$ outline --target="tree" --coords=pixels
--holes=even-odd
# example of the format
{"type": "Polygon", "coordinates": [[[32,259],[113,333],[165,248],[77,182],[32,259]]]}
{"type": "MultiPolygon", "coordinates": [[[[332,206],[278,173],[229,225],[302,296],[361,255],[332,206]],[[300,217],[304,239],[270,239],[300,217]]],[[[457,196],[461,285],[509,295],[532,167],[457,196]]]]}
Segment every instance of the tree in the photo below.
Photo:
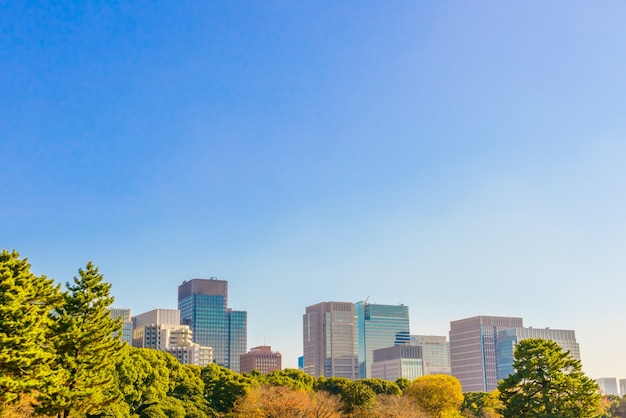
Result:
{"type": "Polygon", "coordinates": [[[599,417],[601,396],[598,392],[598,385],[581,371],[581,363],[562,350],[558,344],[550,340],[536,339],[526,339],[517,344],[514,355],[514,373],[503,380],[499,383],[500,398],[503,403],[501,411],[505,418],[520,416],[538,418],[569,417],[585,418],[599,417]]]}
{"type": "Polygon", "coordinates": [[[414,400],[407,396],[379,394],[376,399],[376,406],[374,410],[375,416],[378,418],[428,418],[429,416],[425,413],[421,412],[417,406],[414,400]]]}
{"type": "Polygon", "coordinates": [[[251,388],[243,397],[239,398],[235,404],[234,409],[236,416],[243,418],[276,418],[289,417],[294,418],[310,416],[310,411],[312,407],[312,401],[310,392],[298,390],[283,386],[273,386],[263,385],[263,386],[251,388]]]}
{"type": "Polygon", "coordinates": [[[376,404],[376,395],[373,389],[361,380],[353,381],[344,388],[340,396],[345,412],[351,414],[356,412],[357,415],[366,416],[371,412],[372,412],[376,404]]]}
{"type": "Polygon", "coordinates": [[[413,398],[416,402],[419,408],[435,418],[451,417],[460,415],[460,407],[463,401],[463,396],[460,382],[455,377],[447,375],[427,375],[415,379],[410,387],[405,390],[404,395],[413,398]]]}
{"type": "Polygon", "coordinates": [[[54,356],[49,344],[51,319],[50,314],[60,303],[61,297],[59,286],[55,286],[53,280],[32,274],[27,259],[21,259],[16,251],[1,250],[0,255],[0,410],[9,403],[19,401],[18,396],[42,389],[44,385],[55,385],[54,377],[50,372],[50,365],[54,356]]]}
{"type": "Polygon", "coordinates": [[[501,407],[501,403],[499,399],[499,393],[497,389],[491,392],[470,392],[464,393],[464,398],[461,407],[461,412],[464,417],[471,418],[497,418],[502,416],[497,412],[501,407]]]}
{"type": "Polygon", "coordinates": [[[204,383],[204,391],[205,397],[211,408],[218,412],[229,412],[233,407],[236,401],[240,398],[246,395],[247,391],[254,386],[258,386],[258,383],[250,379],[252,378],[237,373],[224,367],[212,363],[201,369],[201,377],[204,383]]]}
{"type": "Polygon", "coordinates": [[[57,309],[52,326],[55,336],[52,340],[56,353],[54,362],[58,376],[62,381],[62,385],[42,393],[40,411],[48,414],[53,413],[60,417],[67,418],[73,411],[82,414],[97,414],[101,408],[114,402],[118,398],[114,374],[117,360],[123,346],[119,336],[121,322],[112,318],[108,310],[114,299],[109,293],[111,285],[103,281],[103,276],[90,261],[84,270],[79,268],[79,278],[74,277],[74,284],[67,283],[68,290],[63,293],[63,304],[57,309]]]}

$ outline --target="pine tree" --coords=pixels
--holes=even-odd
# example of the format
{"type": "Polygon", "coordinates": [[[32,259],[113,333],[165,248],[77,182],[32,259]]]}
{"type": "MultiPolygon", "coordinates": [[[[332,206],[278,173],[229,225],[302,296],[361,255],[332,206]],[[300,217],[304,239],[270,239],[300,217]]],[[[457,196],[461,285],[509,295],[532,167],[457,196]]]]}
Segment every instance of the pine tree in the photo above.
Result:
{"type": "Polygon", "coordinates": [[[54,285],[54,281],[43,276],[36,276],[30,272],[30,265],[26,258],[21,259],[16,251],[1,250],[0,255],[0,408],[8,403],[17,401],[20,395],[41,389],[44,384],[52,385],[49,365],[53,358],[53,353],[49,345],[51,313],[61,300],[60,287],[54,285]]]}
{"type": "Polygon", "coordinates": [[[117,397],[115,387],[115,366],[123,345],[119,336],[121,327],[121,323],[110,316],[109,308],[113,301],[113,297],[109,295],[111,285],[103,281],[103,277],[90,261],[84,270],[79,270],[79,278],[74,277],[74,284],[67,283],[68,290],[63,293],[64,303],[57,311],[53,327],[55,334],[53,341],[56,351],[55,363],[56,371],[63,383],[60,387],[42,394],[39,411],[48,414],[55,414],[59,417],[67,418],[72,413],[95,414],[103,407],[115,401],[117,397]]]}
{"type": "Polygon", "coordinates": [[[501,381],[499,385],[500,399],[503,403],[501,411],[505,418],[529,417],[540,418],[556,418],[563,417],[594,418],[601,417],[600,404],[601,396],[598,392],[598,385],[583,373],[580,361],[573,358],[568,352],[564,352],[556,342],[550,340],[536,339],[521,340],[516,347],[514,357],[514,373],[501,381]]]}

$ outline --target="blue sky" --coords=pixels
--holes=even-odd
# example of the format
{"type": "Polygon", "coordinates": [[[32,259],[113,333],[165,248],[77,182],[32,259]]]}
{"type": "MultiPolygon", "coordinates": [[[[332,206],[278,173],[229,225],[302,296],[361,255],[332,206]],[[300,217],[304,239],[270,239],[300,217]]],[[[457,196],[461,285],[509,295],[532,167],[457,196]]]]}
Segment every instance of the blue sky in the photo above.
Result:
{"type": "Polygon", "coordinates": [[[585,370],[592,377],[626,377],[626,321],[623,308],[626,237],[624,183],[626,179],[626,5],[621,2],[392,2],[219,2],[183,1],[158,3],[104,2],[16,2],[0,5],[0,244],[29,258],[35,272],[67,282],[91,259],[112,284],[117,307],[130,307],[135,315],[156,308],[176,308],[177,285],[190,278],[215,276],[229,281],[230,307],[248,311],[248,347],[266,343],[283,353],[285,366],[294,367],[301,352],[302,315],[307,305],[332,300],[409,305],[412,333],[447,335],[450,321],[476,315],[522,316],[527,326],[576,329],[585,370]]]}

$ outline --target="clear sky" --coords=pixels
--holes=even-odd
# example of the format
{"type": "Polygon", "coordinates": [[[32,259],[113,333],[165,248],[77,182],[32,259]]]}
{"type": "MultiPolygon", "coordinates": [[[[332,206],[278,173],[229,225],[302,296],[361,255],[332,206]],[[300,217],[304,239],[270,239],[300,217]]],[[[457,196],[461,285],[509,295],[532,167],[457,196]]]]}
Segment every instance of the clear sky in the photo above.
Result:
{"type": "Polygon", "coordinates": [[[283,353],[284,366],[295,367],[302,348],[302,316],[306,306],[329,300],[409,305],[412,333],[447,335],[450,321],[477,315],[522,316],[526,326],[576,330],[584,369],[592,377],[626,377],[626,317],[624,308],[626,256],[626,3],[619,1],[384,1],[346,1],[4,2],[0,7],[0,247],[17,250],[31,261],[34,272],[68,282],[91,259],[112,285],[116,308],[131,308],[134,315],[156,308],[177,308],[177,287],[183,280],[214,276],[229,281],[229,306],[248,312],[248,347],[266,344],[283,353]]]}

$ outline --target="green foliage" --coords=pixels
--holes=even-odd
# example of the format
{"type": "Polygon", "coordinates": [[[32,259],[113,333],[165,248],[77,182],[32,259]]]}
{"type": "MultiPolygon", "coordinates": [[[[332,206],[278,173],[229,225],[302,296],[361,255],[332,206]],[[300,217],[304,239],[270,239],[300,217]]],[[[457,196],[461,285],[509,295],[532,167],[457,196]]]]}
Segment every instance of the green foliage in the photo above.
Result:
{"type": "Polygon", "coordinates": [[[608,395],[604,397],[605,409],[603,418],[626,418],[626,395],[622,397],[615,395],[608,395]]]}
{"type": "Polygon", "coordinates": [[[101,408],[116,401],[117,397],[114,376],[116,362],[123,345],[118,336],[121,325],[120,321],[112,319],[108,310],[114,299],[109,294],[111,285],[103,281],[103,277],[90,261],[84,270],[79,268],[79,278],[74,277],[74,284],[67,283],[68,291],[63,293],[63,304],[57,308],[52,325],[54,336],[52,340],[55,351],[55,374],[62,383],[54,387],[50,387],[41,393],[39,411],[48,414],[57,414],[67,418],[71,412],[94,414],[99,412],[101,408]]]}
{"type": "Polygon", "coordinates": [[[350,379],[342,377],[333,377],[327,378],[323,376],[318,378],[316,385],[316,389],[327,392],[334,395],[340,395],[347,386],[351,383],[350,379]]]}
{"type": "Polygon", "coordinates": [[[402,378],[398,378],[395,382],[401,391],[403,393],[404,393],[406,389],[410,386],[412,382],[409,379],[401,377],[402,378]]]}
{"type": "Polygon", "coordinates": [[[564,353],[559,345],[552,341],[540,339],[529,339],[519,342],[515,350],[514,373],[499,383],[500,398],[503,403],[501,412],[505,418],[514,417],[532,417],[541,418],[564,417],[591,418],[599,416],[601,396],[597,392],[597,384],[582,373],[580,362],[571,357],[568,353],[564,353]]]}
{"type": "Polygon", "coordinates": [[[264,376],[262,375],[257,375],[256,379],[262,383],[274,386],[283,386],[298,390],[313,391],[315,386],[316,380],[313,376],[307,374],[300,370],[287,368],[289,369],[277,370],[264,376]]]}
{"type": "Polygon", "coordinates": [[[500,393],[496,390],[492,392],[468,392],[463,394],[464,398],[461,407],[461,412],[464,417],[473,418],[488,418],[501,416],[497,411],[500,403],[498,398],[500,393]]]}
{"type": "Polygon", "coordinates": [[[47,385],[57,385],[49,367],[54,357],[48,343],[50,339],[50,313],[57,307],[61,300],[59,287],[54,285],[53,281],[43,276],[36,276],[30,272],[30,265],[26,258],[21,259],[16,251],[1,250],[0,255],[0,409],[5,405],[16,400],[20,395],[43,389],[47,385]]]}
{"type": "Polygon", "coordinates": [[[157,404],[165,399],[170,388],[169,371],[167,367],[166,357],[167,353],[156,350],[124,346],[120,361],[116,364],[117,385],[125,403],[129,405],[131,414],[140,414],[151,405],[157,404]]]}
{"type": "Polygon", "coordinates": [[[361,381],[373,390],[375,394],[395,395],[399,395],[402,393],[399,387],[396,383],[388,381],[383,379],[377,378],[368,378],[359,380],[361,381]]]}
{"type": "Polygon", "coordinates": [[[344,410],[348,413],[352,413],[358,411],[364,414],[373,410],[376,404],[376,394],[372,388],[362,380],[358,380],[349,383],[343,390],[340,396],[344,410]]]}
{"type": "Polygon", "coordinates": [[[251,377],[242,375],[216,364],[210,364],[201,370],[201,377],[204,383],[204,395],[209,404],[210,408],[218,412],[227,412],[231,410],[238,399],[246,395],[247,391],[254,386],[258,386],[258,382],[254,381],[251,377]]]}
{"type": "Polygon", "coordinates": [[[416,402],[419,408],[426,412],[433,417],[438,418],[456,416],[460,416],[460,408],[463,401],[463,396],[460,382],[455,377],[447,375],[427,375],[415,379],[410,387],[405,391],[405,395],[413,398],[416,402]]]}

